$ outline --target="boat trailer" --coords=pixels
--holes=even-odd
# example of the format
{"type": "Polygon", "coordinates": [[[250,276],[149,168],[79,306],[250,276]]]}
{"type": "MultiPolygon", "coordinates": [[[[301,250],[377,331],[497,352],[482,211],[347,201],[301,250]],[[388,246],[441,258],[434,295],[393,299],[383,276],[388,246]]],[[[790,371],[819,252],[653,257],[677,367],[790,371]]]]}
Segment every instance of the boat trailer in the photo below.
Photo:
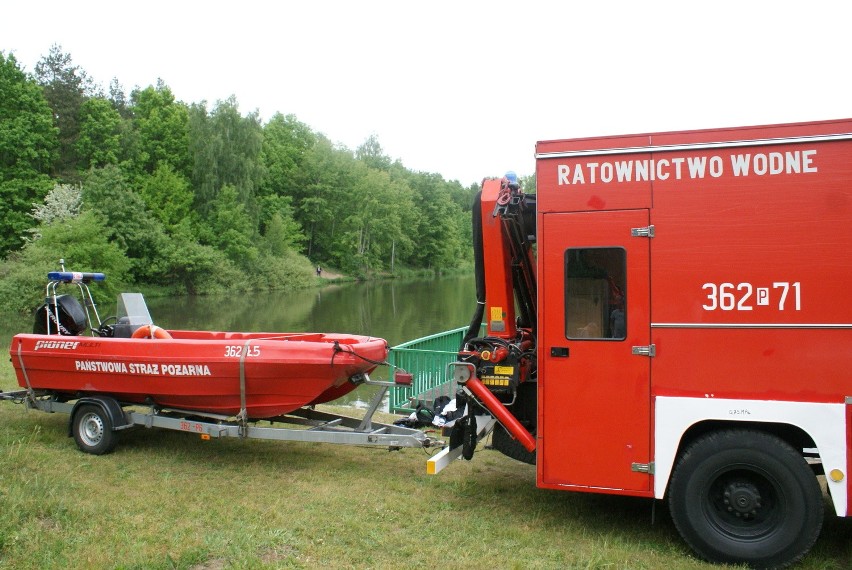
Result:
{"type": "Polygon", "coordinates": [[[445,447],[445,442],[431,437],[421,430],[375,422],[372,418],[388,390],[394,383],[365,379],[363,383],[382,387],[372,398],[362,419],[320,411],[310,407],[301,408],[285,415],[257,421],[249,421],[240,416],[224,416],[200,411],[171,409],[152,405],[127,404],[110,395],[88,394],[74,398],[45,391],[29,389],[10,392],[0,392],[0,399],[23,404],[28,408],[49,413],[64,413],[70,415],[69,436],[73,436],[80,450],[95,455],[107,454],[114,449],[122,432],[134,427],[157,428],[193,433],[204,439],[233,437],[237,438],[341,444],[380,447],[396,450],[406,447],[421,448],[445,447]],[[298,426],[293,428],[258,425],[260,421],[298,426]]]}

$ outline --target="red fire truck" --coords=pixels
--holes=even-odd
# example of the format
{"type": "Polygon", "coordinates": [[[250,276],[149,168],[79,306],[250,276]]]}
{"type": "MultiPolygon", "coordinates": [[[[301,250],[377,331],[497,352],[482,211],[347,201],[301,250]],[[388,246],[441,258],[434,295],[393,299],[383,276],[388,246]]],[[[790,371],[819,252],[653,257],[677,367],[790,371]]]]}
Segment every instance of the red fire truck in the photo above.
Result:
{"type": "Polygon", "coordinates": [[[837,516],[849,516],[852,422],[852,303],[845,295],[852,277],[852,120],[538,142],[535,194],[524,194],[513,177],[485,180],[474,208],[478,309],[453,369],[468,414],[455,423],[450,448],[429,462],[434,473],[460,454],[470,458],[478,440],[496,420],[492,444],[509,456],[536,464],[538,487],[666,499],[678,531],[699,556],[711,561],[745,563],[757,567],[783,567],[803,557],[817,539],[823,520],[823,480],[837,516]],[[488,332],[479,337],[483,320],[488,332]]]}

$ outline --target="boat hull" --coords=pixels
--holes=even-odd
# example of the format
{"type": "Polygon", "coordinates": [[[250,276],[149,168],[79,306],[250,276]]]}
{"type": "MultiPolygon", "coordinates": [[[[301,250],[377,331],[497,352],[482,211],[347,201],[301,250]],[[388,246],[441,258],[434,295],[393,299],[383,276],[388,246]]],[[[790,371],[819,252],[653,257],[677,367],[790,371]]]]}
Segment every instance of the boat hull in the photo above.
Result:
{"type": "Polygon", "coordinates": [[[95,394],[110,396],[127,403],[151,403],[163,407],[232,416],[241,413],[244,398],[247,417],[253,419],[269,418],[285,414],[304,406],[331,400],[344,395],[356,387],[351,377],[370,372],[387,357],[387,342],[379,338],[342,334],[298,333],[288,334],[190,331],[170,330],[171,339],[121,338],[19,334],[13,338],[10,353],[20,387],[49,391],[76,397],[95,394]]]}

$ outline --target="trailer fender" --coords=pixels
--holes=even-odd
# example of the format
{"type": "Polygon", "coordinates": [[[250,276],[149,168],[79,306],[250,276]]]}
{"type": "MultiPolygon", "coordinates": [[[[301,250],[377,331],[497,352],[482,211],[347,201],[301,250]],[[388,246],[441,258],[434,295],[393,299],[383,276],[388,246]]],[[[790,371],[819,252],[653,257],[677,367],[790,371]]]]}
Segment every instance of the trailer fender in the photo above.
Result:
{"type": "Polygon", "coordinates": [[[81,398],[75,403],[71,411],[68,432],[69,437],[73,437],[73,423],[78,409],[81,405],[92,404],[99,406],[110,419],[113,431],[117,431],[131,427],[133,424],[125,414],[121,406],[117,400],[111,397],[103,396],[91,396],[81,398]]]}

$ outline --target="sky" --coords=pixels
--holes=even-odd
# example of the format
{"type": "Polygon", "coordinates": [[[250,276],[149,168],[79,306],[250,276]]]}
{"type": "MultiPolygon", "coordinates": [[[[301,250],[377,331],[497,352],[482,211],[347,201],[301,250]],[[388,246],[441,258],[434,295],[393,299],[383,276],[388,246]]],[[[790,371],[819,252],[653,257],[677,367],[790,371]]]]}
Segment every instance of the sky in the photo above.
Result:
{"type": "Polygon", "coordinates": [[[181,0],[140,2],[43,0],[39,2],[5,2],[0,13],[0,51],[14,54],[20,66],[30,73],[54,43],[105,90],[115,77],[127,92],[163,80],[181,102],[209,104],[235,96],[243,116],[256,110],[264,123],[277,112],[294,115],[313,130],[352,150],[374,134],[387,155],[413,170],[437,173],[466,185],[513,170],[522,176],[535,173],[535,142],[542,140],[848,118],[852,117],[852,33],[852,2],[846,0],[585,1],[373,0],[242,0],[235,2],[181,0]]]}

